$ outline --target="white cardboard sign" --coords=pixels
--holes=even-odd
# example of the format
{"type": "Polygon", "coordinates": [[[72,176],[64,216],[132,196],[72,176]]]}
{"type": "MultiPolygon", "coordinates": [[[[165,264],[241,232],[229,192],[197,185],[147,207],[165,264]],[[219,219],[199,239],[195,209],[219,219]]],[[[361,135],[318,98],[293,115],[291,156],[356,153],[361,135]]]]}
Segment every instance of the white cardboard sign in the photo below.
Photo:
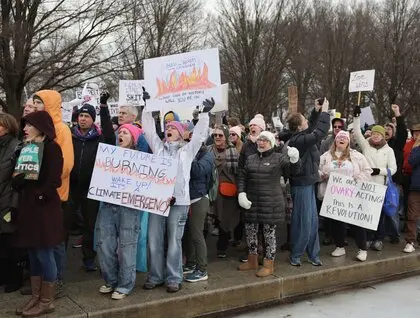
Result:
{"type": "Polygon", "coordinates": [[[144,60],[144,67],[145,87],[151,97],[146,104],[147,111],[155,111],[165,109],[169,109],[176,112],[177,108],[185,107],[189,108],[202,104],[203,99],[213,97],[216,103],[222,103],[221,92],[221,85],[219,59],[218,49],[208,49],[206,50],[196,51],[144,60]]]}
{"type": "Polygon", "coordinates": [[[331,173],[327,186],[321,209],[320,215],[329,218],[368,229],[376,231],[379,221],[387,187],[383,185],[371,182],[357,180],[337,173],[331,173]]]}
{"type": "Polygon", "coordinates": [[[374,88],[375,70],[362,70],[364,71],[350,72],[349,88],[349,92],[374,91],[373,90],[374,88]]]}
{"type": "Polygon", "coordinates": [[[178,163],[176,159],[140,152],[138,151],[100,143],[98,147],[95,163],[88,194],[88,198],[149,212],[167,217],[170,209],[170,203],[173,193],[176,179],[178,163]]]}
{"type": "Polygon", "coordinates": [[[366,122],[369,126],[375,124],[375,120],[370,106],[362,108],[361,109],[360,121],[360,125],[362,128],[365,126],[366,122]]]}
{"type": "Polygon", "coordinates": [[[143,80],[120,80],[119,83],[119,102],[118,100],[119,105],[144,106],[143,95],[143,91],[142,87],[145,85],[143,80]]]}

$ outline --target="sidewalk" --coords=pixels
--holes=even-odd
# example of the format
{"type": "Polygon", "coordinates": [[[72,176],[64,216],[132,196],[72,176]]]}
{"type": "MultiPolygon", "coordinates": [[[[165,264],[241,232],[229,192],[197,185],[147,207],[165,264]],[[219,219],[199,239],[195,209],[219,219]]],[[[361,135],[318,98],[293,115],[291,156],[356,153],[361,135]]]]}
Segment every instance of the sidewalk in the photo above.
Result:
{"type": "MultiPolygon", "coordinates": [[[[225,316],[229,313],[241,311],[259,306],[285,302],[319,293],[329,293],[346,288],[358,287],[375,282],[390,280],[420,273],[420,252],[406,255],[402,253],[403,243],[397,246],[386,243],[383,252],[368,251],[368,262],[362,263],[353,260],[356,253],[353,241],[347,249],[347,256],[334,259],[328,255],[333,250],[332,246],[322,248],[321,256],[324,266],[315,267],[305,261],[300,268],[290,266],[287,261],[288,253],[284,252],[278,253],[276,261],[275,274],[263,279],[257,278],[254,272],[241,272],[237,271],[239,253],[232,248],[228,252],[229,257],[225,259],[216,259],[215,238],[209,238],[209,281],[192,284],[185,282],[181,291],[174,294],[167,293],[164,287],[149,291],[142,290],[145,274],[138,273],[136,287],[132,295],[120,301],[111,300],[109,295],[100,295],[97,290],[103,282],[98,273],[85,273],[81,268],[81,249],[69,249],[67,281],[68,296],[56,301],[56,312],[47,317],[169,317],[225,316]]],[[[29,296],[22,296],[17,292],[12,294],[0,293],[0,318],[15,317],[14,309],[24,302],[29,296]]]]}

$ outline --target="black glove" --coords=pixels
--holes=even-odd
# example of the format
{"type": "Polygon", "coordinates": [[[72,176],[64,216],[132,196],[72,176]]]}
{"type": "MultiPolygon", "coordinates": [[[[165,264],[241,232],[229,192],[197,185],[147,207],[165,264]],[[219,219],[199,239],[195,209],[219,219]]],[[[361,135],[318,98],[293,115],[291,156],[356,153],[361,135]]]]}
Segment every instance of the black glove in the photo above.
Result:
{"type": "Polygon", "coordinates": [[[371,176],[375,176],[380,174],[380,169],[378,168],[372,168],[373,172],[372,171],[371,176]]]}
{"type": "Polygon", "coordinates": [[[12,177],[11,181],[11,185],[13,189],[18,190],[19,190],[24,186],[25,182],[25,175],[24,173],[20,173],[13,177],[12,177]]]}
{"type": "Polygon", "coordinates": [[[149,94],[145,89],[145,87],[142,87],[143,91],[143,99],[145,103],[146,101],[146,100],[150,99],[150,95],[149,94]]]}
{"type": "Polygon", "coordinates": [[[361,113],[361,110],[360,105],[359,107],[358,105],[354,107],[354,114],[353,112],[354,117],[359,117],[361,113]]]}
{"type": "Polygon", "coordinates": [[[174,197],[173,196],[170,200],[170,206],[172,207],[176,202],[176,198],[174,197]]]}
{"type": "Polygon", "coordinates": [[[106,105],[108,100],[110,96],[110,95],[108,91],[103,91],[102,93],[101,91],[100,98],[100,104],[105,105],[106,105]]]}
{"type": "Polygon", "coordinates": [[[205,99],[203,102],[203,106],[204,106],[202,110],[203,113],[209,112],[215,105],[215,102],[213,98],[209,99],[205,99]]]}

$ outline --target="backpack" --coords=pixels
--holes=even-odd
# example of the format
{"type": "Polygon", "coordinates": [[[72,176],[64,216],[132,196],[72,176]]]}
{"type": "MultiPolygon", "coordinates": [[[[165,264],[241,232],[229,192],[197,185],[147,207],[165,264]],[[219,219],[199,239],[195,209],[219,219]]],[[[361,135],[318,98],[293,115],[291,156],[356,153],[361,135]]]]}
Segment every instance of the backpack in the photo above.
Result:
{"type": "Polygon", "coordinates": [[[387,189],[385,195],[383,207],[383,210],[386,215],[392,217],[398,212],[399,204],[399,190],[398,188],[392,180],[392,175],[391,177],[390,169],[387,169],[388,174],[387,189]]]}

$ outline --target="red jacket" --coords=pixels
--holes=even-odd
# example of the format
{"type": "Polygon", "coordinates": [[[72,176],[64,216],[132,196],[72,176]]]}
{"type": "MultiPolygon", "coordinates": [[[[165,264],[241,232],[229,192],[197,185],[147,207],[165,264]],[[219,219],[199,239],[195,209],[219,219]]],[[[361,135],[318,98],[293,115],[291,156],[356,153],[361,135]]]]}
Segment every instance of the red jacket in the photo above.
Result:
{"type": "Polygon", "coordinates": [[[404,147],[403,152],[403,159],[404,157],[403,166],[403,174],[407,176],[411,176],[412,172],[412,168],[408,161],[411,151],[415,142],[415,140],[416,139],[412,138],[408,141],[407,141],[404,147]]]}

